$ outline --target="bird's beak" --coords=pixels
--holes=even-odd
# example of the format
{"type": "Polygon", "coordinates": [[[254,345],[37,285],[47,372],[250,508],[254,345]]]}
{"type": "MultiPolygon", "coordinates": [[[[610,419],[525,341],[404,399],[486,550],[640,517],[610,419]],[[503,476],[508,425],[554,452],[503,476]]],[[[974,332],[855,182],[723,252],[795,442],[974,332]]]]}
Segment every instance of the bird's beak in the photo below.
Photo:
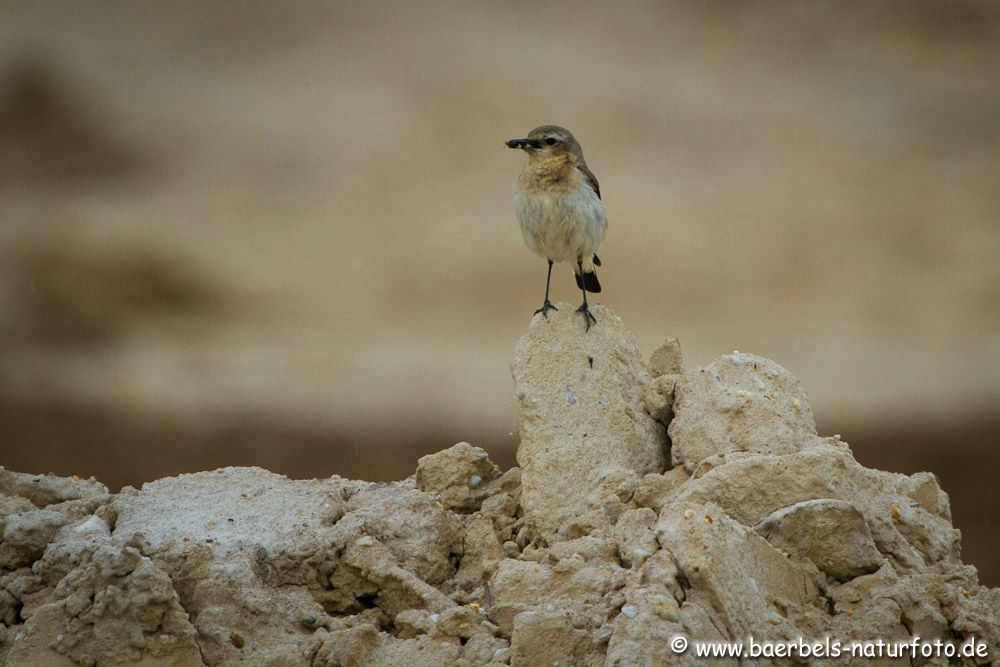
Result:
{"type": "Polygon", "coordinates": [[[525,138],[513,139],[507,141],[506,144],[509,148],[517,148],[526,150],[533,149],[537,149],[541,147],[541,145],[538,141],[525,138]]]}

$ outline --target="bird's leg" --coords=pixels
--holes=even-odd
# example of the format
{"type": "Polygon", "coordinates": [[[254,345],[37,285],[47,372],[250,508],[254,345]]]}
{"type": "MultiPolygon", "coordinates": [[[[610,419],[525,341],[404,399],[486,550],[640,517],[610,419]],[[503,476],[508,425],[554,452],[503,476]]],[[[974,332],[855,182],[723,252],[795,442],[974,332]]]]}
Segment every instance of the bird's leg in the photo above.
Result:
{"type": "Polygon", "coordinates": [[[549,291],[553,262],[550,258],[548,261],[548,272],[547,276],[545,297],[543,306],[540,309],[536,310],[534,314],[542,313],[547,320],[547,314],[549,310],[557,310],[557,308],[550,303],[549,296],[549,291]]]}
{"type": "MultiPolygon", "coordinates": [[[[590,311],[587,302],[587,294],[585,286],[581,283],[583,295],[583,302],[576,312],[583,313],[587,332],[592,324],[596,324],[596,319],[590,311]]],[[[583,276],[582,259],[578,259],[578,266],[581,278],[583,276]]]]}

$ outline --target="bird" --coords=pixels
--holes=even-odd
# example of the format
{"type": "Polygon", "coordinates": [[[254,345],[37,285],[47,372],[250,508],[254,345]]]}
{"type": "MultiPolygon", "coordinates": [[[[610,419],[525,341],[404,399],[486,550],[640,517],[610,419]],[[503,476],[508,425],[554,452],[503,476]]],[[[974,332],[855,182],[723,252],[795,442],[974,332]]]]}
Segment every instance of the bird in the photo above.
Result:
{"type": "Polygon", "coordinates": [[[569,130],[555,125],[542,125],[530,131],[526,138],[506,140],[506,147],[524,150],[529,160],[520,174],[518,191],[515,197],[515,213],[524,241],[530,250],[546,259],[548,265],[544,305],[533,314],[541,313],[547,319],[549,310],[557,310],[548,299],[553,262],[573,262],[576,282],[583,295],[583,304],[575,311],[583,314],[586,332],[597,321],[587,304],[587,292],[598,293],[602,290],[594,268],[602,264],[596,253],[605,236],[607,223],[598,181],[587,165],[580,144],[569,130]]]}

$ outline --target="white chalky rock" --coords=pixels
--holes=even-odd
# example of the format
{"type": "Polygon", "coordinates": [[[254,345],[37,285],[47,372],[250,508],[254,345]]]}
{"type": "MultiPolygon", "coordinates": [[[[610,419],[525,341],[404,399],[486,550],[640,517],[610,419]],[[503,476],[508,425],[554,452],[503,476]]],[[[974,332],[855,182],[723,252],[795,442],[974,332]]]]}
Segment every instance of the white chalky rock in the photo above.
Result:
{"type": "Polygon", "coordinates": [[[663,428],[643,410],[641,397],[651,381],[631,335],[613,312],[601,306],[591,307],[598,322],[586,332],[582,318],[570,304],[562,303],[545,318],[536,315],[527,334],[518,341],[511,367],[521,408],[520,442],[517,459],[522,468],[522,504],[537,535],[549,542],[574,536],[566,522],[592,510],[602,513],[609,496],[629,497],[643,475],[662,471],[665,463],[663,428]]]}
{"type": "Polygon", "coordinates": [[[768,454],[785,454],[799,451],[817,432],[806,395],[798,380],[786,370],[771,360],[751,354],[735,352],[719,358],[707,367],[687,371],[674,388],[673,417],[669,427],[673,463],[693,470],[705,459],[714,455],[732,452],[752,452],[768,454]]]}

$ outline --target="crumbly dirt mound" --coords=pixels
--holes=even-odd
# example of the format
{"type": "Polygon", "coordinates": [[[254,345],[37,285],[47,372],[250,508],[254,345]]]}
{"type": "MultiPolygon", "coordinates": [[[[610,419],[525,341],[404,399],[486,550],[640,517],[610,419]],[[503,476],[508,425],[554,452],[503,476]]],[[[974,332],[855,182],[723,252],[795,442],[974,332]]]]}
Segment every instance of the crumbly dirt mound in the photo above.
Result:
{"type": "Polygon", "coordinates": [[[795,378],[774,362],[748,354],[725,355],[706,368],[683,371],[677,341],[668,341],[643,365],[630,335],[615,314],[597,306],[598,325],[587,333],[569,305],[538,319],[517,346],[512,369],[522,410],[520,467],[501,473],[484,451],[465,442],[421,459],[414,477],[388,485],[341,479],[291,480],[258,468],[231,468],[164,479],[113,496],[98,482],[0,471],[0,664],[14,666],[335,666],[636,665],[697,664],[697,657],[674,654],[670,642],[677,634],[693,639],[911,639],[986,642],[990,655],[962,664],[988,664],[1000,655],[1000,590],[978,586],[976,570],[960,561],[960,533],[951,526],[948,498],[929,472],[908,476],[863,468],[844,442],[816,435],[807,396],[795,378]]]}

